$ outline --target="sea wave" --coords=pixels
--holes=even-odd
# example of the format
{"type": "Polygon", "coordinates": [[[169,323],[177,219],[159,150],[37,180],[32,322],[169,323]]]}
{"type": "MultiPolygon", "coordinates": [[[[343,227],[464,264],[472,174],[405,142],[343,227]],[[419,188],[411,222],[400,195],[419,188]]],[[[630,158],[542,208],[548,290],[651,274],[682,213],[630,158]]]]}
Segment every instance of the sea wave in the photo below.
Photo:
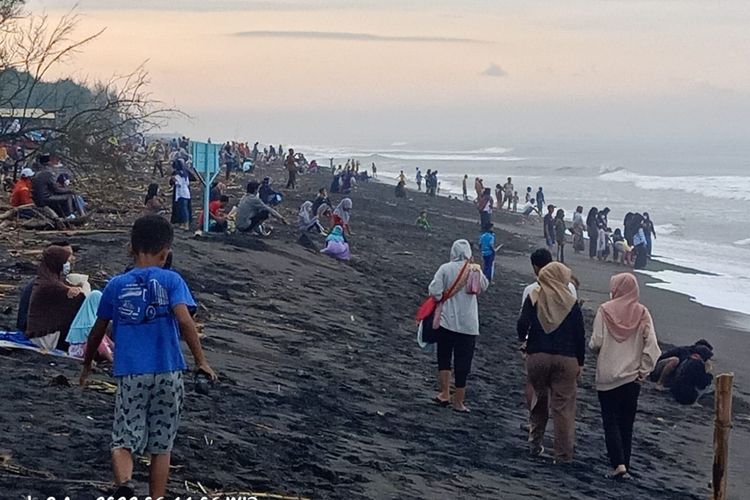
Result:
{"type": "Polygon", "coordinates": [[[750,238],[748,238],[746,239],[738,240],[733,243],[734,245],[741,246],[750,246],[750,238]]]}
{"type": "Polygon", "coordinates": [[[599,174],[599,179],[605,181],[612,182],[631,183],[640,189],[661,191],[672,190],[719,199],[750,200],[750,176],[661,176],[645,175],[622,169],[618,169],[599,174]]]}
{"type": "Polygon", "coordinates": [[[388,159],[427,161],[519,161],[527,159],[515,156],[505,156],[514,149],[503,147],[490,147],[478,149],[456,150],[441,150],[406,148],[400,147],[409,144],[405,142],[393,143],[391,148],[360,148],[356,147],[299,145],[295,148],[310,157],[339,158],[345,158],[352,157],[356,158],[378,156],[388,159]]]}

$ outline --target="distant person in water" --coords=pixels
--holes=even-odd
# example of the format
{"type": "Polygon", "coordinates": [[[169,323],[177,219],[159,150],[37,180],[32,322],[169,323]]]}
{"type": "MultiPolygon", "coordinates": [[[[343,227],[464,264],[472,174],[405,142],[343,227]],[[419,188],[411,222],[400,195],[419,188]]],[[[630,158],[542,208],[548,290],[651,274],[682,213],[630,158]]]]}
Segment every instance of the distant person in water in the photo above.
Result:
{"type": "Polygon", "coordinates": [[[656,239],[656,233],[654,225],[652,221],[648,212],[643,212],[643,228],[646,241],[646,246],[648,258],[652,256],[653,243],[653,239],[656,239]]]}
{"type": "Polygon", "coordinates": [[[529,186],[526,188],[525,199],[525,203],[526,203],[530,202],[528,201],[534,199],[534,197],[532,193],[532,188],[533,187],[529,186]]]}
{"type": "MultiPolygon", "coordinates": [[[[507,177],[507,182],[503,185],[504,199],[507,203],[507,208],[510,212],[512,206],[512,202],[514,193],[514,188],[511,177],[507,177]]],[[[502,209],[502,202],[497,205],[502,209]]]]}
{"type": "Polygon", "coordinates": [[[584,236],[585,223],[583,217],[583,207],[579,205],[573,215],[573,224],[572,228],[573,240],[573,249],[576,254],[581,253],[585,249],[584,236]]]}
{"type": "Polygon", "coordinates": [[[401,182],[406,183],[406,177],[403,171],[402,169],[398,177],[398,181],[401,182]]]}
{"type": "Polygon", "coordinates": [[[423,176],[421,171],[418,167],[416,170],[416,174],[415,179],[418,187],[418,191],[422,191],[422,184],[423,176]]]}
{"type": "Polygon", "coordinates": [[[596,207],[592,207],[588,213],[586,220],[586,224],[589,241],[589,256],[591,260],[597,257],[598,235],[598,229],[597,220],[598,210],[596,207]]]}
{"type": "Polygon", "coordinates": [[[539,187],[537,192],[536,195],[536,204],[540,211],[542,210],[545,205],[545,198],[542,187],[539,187]]]}
{"type": "Polygon", "coordinates": [[[502,210],[504,199],[503,190],[502,185],[498,183],[495,187],[495,195],[496,205],[498,209],[498,210],[502,210]]]}
{"type": "Polygon", "coordinates": [[[512,209],[513,213],[517,213],[518,209],[519,196],[517,191],[514,191],[512,203],[512,209]]]}
{"type": "Polygon", "coordinates": [[[417,227],[426,231],[430,231],[431,227],[427,217],[427,214],[426,210],[422,210],[419,216],[416,221],[416,225],[417,227]]]}
{"type": "MultiPolygon", "coordinates": [[[[440,406],[452,405],[454,411],[468,413],[469,409],[465,405],[465,398],[467,379],[471,369],[476,340],[479,334],[479,324],[477,295],[468,293],[467,284],[471,270],[480,271],[479,266],[472,263],[471,244],[465,240],[457,240],[452,245],[449,262],[440,266],[428,288],[429,293],[433,298],[442,302],[442,308],[438,320],[440,329],[437,338],[438,379],[440,391],[432,400],[440,406]],[[450,378],[452,365],[455,379],[455,391],[452,399],[450,393],[450,378]]],[[[486,290],[490,282],[479,272],[480,290],[486,290]]]]}
{"type": "Polygon", "coordinates": [[[566,242],[566,233],[567,227],[564,218],[564,209],[558,209],[555,215],[554,224],[554,235],[557,248],[557,260],[562,263],[564,263],[564,249],[566,242]]]}
{"type": "Polygon", "coordinates": [[[372,176],[375,179],[379,178],[378,177],[377,172],[377,168],[375,163],[373,162],[371,166],[372,176]]]}
{"type": "Polygon", "coordinates": [[[484,188],[482,180],[478,177],[476,177],[475,180],[475,190],[477,197],[477,199],[479,199],[484,191],[484,188]]]}
{"type": "Polygon", "coordinates": [[[543,222],[543,229],[546,245],[552,255],[556,255],[555,219],[554,214],[555,206],[551,204],[547,206],[547,214],[544,215],[543,222]]]}
{"type": "Polygon", "coordinates": [[[647,308],[639,302],[639,288],[635,277],[627,272],[613,276],[610,281],[610,300],[600,306],[593,323],[593,331],[589,346],[597,355],[596,386],[601,409],[607,452],[612,470],[609,476],[614,479],[629,479],[633,429],[641,386],[654,368],[661,353],[656,336],[652,318],[647,308]]]}
{"type": "Polygon", "coordinates": [[[468,193],[467,189],[468,175],[465,175],[462,182],[462,192],[464,201],[468,201],[468,193]]]}

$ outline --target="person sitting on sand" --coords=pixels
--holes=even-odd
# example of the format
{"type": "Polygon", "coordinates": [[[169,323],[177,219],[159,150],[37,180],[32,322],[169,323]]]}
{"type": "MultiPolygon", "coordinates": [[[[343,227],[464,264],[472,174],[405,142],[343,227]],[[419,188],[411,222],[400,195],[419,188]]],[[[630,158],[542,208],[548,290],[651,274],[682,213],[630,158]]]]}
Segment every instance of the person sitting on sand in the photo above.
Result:
{"type": "Polygon", "coordinates": [[[255,181],[250,181],[247,185],[245,194],[238,204],[236,214],[236,227],[238,231],[243,232],[259,231],[259,226],[270,217],[274,217],[286,226],[287,223],[283,216],[273,209],[265,204],[257,195],[259,184],[255,181]]]}
{"type": "Polygon", "coordinates": [[[656,388],[659,390],[664,390],[671,385],[672,378],[674,374],[674,370],[684,361],[694,354],[698,354],[704,361],[709,361],[713,356],[713,347],[706,339],[701,339],[692,345],[677,347],[666,351],[658,358],[655,368],[650,375],[650,380],[657,383],[656,388]]]}
{"type": "Polygon", "coordinates": [[[350,260],[350,255],[349,246],[344,237],[344,230],[340,225],[336,225],[331,231],[326,238],[326,248],[321,249],[321,253],[325,254],[340,260],[350,260]]]}
{"type": "Polygon", "coordinates": [[[555,433],[554,446],[556,463],[568,463],[572,461],[574,453],[577,380],[580,376],[585,358],[585,330],[583,316],[578,302],[569,292],[568,287],[572,278],[570,270],[561,263],[553,262],[541,269],[538,276],[539,288],[531,292],[525,302],[517,324],[518,341],[525,343],[527,373],[536,397],[530,412],[529,444],[531,456],[540,456],[544,450],[542,445],[551,407],[555,433]]]}
{"type": "MultiPolygon", "coordinates": [[[[71,176],[67,173],[62,173],[57,176],[56,182],[59,188],[64,189],[70,189],[72,181],[71,176]]],[[[76,213],[82,216],[85,215],[85,211],[86,203],[81,195],[73,194],[73,199],[76,213]]]]}
{"type": "Polygon", "coordinates": [[[305,201],[301,206],[298,215],[298,227],[303,233],[308,232],[316,232],[322,234],[327,234],[319,221],[313,210],[313,202],[309,201],[305,201]]]}
{"type": "Polygon", "coordinates": [[[351,212],[353,205],[351,198],[344,198],[337,206],[333,213],[332,223],[335,225],[341,226],[345,234],[351,236],[352,234],[350,227],[351,212]]]}
{"type": "Polygon", "coordinates": [[[65,275],[69,273],[71,266],[70,260],[73,254],[67,248],[59,246],[50,246],[43,251],[40,265],[33,286],[29,302],[27,322],[25,334],[34,344],[46,351],[56,349],[67,350],[68,344],[65,340],[72,322],[85,300],[85,296],[81,288],[68,285],[65,280],[65,275]]]}
{"type": "MultiPolygon", "coordinates": [[[[471,367],[476,340],[479,334],[478,302],[477,295],[468,293],[466,284],[471,271],[481,271],[478,265],[472,263],[472,253],[470,243],[464,239],[453,242],[449,262],[440,266],[428,288],[429,294],[442,304],[439,321],[440,330],[437,336],[438,379],[440,391],[433,399],[438,405],[445,406],[451,405],[450,386],[451,363],[454,369],[455,391],[452,401],[453,411],[469,413],[469,409],[464,405],[467,380],[471,367]],[[443,297],[444,293],[452,289],[454,293],[449,297],[443,297]]],[[[479,272],[481,291],[488,289],[489,282],[484,275],[479,272]]]]}
{"type": "Polygon", "coordinates": [[[148,186],[147,193],[145,197],[143,214],[146,215],[162,215],[165,213],[165,209],[163,201],[159,194],[159,184],[153,183],[148,186]]]}
{"type": "Polygon", "coordinates": [[[710,373],[711,367],[709,360],[712,354],[708,348],[701,346],[686,359],[681,362],[674,371],[669,388],[669,391],[677,402],[684,405],[693,405],[713,382],[713,375],[710,373]]]}
{"type": "MultiPolygon", "coordinates": [[[[68,350],[68,354],[73,357],[82,359],[84,357],[87,340],[92,328],[95,324],[97,312],[101,300],[102,292],[94,289],[87,297],[72,322],[65,340],[69,345],[68,350]]],[[[112,362],[113,360],[113,341],[106,335],[96,350],[102,358],[112,362]]]]}
{"type": "Polygon", "coordinates": [[[486,278],[491,282],[493,281],[494,273],[494,262],[496,253],[495,242],[494,226],[491,222],[483,226],[479,240],[479,244],[483,259],[482,270],[486,278]]]}
{"type": "Polygon", "coordinates": [[[270,178],[268,177],[264,177],[258,191],[259,195],[258,196],[263,203],[269,206],[275,206],[280,204],[283,200],[283,196],[272,188],[270,178]]]}
{"type": "MultiPolygon", "coordinates": [[[[226,212],[226,208],[230,200],[227,195],[221,195],[219,200],[209,202],[209,224],[208,228],[209,232],[214,232],[219,233],[226,232],[228,228],[228,218],[226,212]]],[[[204,216],[203,211],[201,211],[198,222],[200,230],[202,230],[204,221],[204,216]]]]}
{"type": "Polygon", "coordinates": [[[34,203],[31,193],[32,185],[32,180],[34,173],[32,169],[28,168],[22,168],[20,175],[20,179],[18,179],[14,185],[11,193],[10,202],[11,206],[15,208],[26,206],[33,205],[34,203]]]}
{"type": "Polygon", "coordinates": [[[133,456],[146,452],[150,455],[149,478],[149,495],[154,498],[166,496],[172,449],[179,425],[184,394],[183,373],[187,368],[179,341],[184,340],[194,357],[196,372],[210,380],[218,379],[204,356],[195,324],[189,312],[195,302],[183,278],[175,272],[162,269],[173,241],[175,231],[165,219],[152,215],[139,218],[132,227],[130,247],[135,261],[135,269],[110,280],[103,292],[96,320],[88,339],[79,385],[85,387],[96,351],[111,322],[115,345],[113,373],[117,383],[112,434],[112,467],[116,488],[113,497],[134,497],[132,482],[133,456]]]}
{"type": "Polygon", "coordinates": [[[419,216],[416,221],[416,225],[417,227],[426,231],[430,231],[431,230],[431,226],[427,218],[427,214],[426,210],[422,210],[419,216]]]}
{"type": "Polygon", "coordinates": [[[653,369],[661,353],[655,332],[653,320],[647,308],[639,302],[639,287],[636,279],[632,274],[624,273],[613,276],[610,281],[610,300],[600,306],[593,323],[593,332],[588,346],[597,354],[596,387],[600,404],[607,451],[612,471],[608,476],[614,479],[629,479],[633,429],[641,386],[653,369]]]}
{"type": "Polygon", "coordinates": [[[535,205],[535,202],[533,198],[530,198],[525,204],[522,208],[522,215],[529,217],[532,213],[536,213],[539,214],[539,212],[535,205]]]}
{"type": "Polygon", "coordinates": [[[76,218],[75,210],[74,193],[69,189],[60,187],[57,183],[53,173],[49,168],[49,155],[44,155],[39,161],[39,165],[41,170],[36,173],[32,181],[32,198],[37,207],[50,207],[59,217],[76,218]]]}
{"type": "Polygon", "coordinates": [[[330,199],[327,194],[326,188],[322,188],[318,190],[318,194],[312,204],[312,212],[317,215],[321,206],[326,205],[333,209],[332,203],[330,199]]]}

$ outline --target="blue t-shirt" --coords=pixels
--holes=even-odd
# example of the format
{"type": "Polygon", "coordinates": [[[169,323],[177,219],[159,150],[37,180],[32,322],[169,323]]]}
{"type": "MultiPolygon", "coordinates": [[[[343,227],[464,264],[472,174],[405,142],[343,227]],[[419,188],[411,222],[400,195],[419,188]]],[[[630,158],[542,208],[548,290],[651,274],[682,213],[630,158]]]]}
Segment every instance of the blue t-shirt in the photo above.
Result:
{"type": "Polygon", "coordinates": [[[485,256],[493,255],[495,252],[495,237],[494,233],[490,232],[485,232],[481,234],[479,239],[479,243],[482,255],[485,256]]]}
{"type": "Polygon", "coordinates": [[[97,314],[98,318],[112,321],[115,348],[113,374],[118,376],[161,373],[186,370],[186,365],[180,346],[180,334],[173,308],[181,304],[191,307],[196,306],[186,283],[178,273],[156,267],[148,268],[136,268],[111,280],[104,290],[97,314]]]}

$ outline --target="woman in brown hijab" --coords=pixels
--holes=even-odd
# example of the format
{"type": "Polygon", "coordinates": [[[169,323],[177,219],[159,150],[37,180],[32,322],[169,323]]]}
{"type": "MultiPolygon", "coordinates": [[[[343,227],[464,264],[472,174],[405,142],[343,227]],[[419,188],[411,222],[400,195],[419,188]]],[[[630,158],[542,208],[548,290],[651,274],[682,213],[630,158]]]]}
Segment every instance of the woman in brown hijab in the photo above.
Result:
{"type": "Polygon", "coordinates": [[[38,270],[37,277],[34,282],[30,300],[26,336],[36,345],[45,350],[50,350],[55,348],[67,350],[67,344],[65,340],[70,326],[85,298],[80,288],[68,286],[64,280],[65,268],[69,269],[70,249],[63,247],[52,246],[45,249],[38,270]]]}
{"type": "Polygon", "coordinates": [[[540,456],[543,451],[542,442],[551,409],[555,434],[554,445],[555,462],[566,463],[572,461],[574,450],[577,379],[584,363],[585,347],[585,333],[583,316],[579,305],[567,287],[571,280],[571,271],[561,263],[553,262],[542,268],[538,275],[539,288],[533,291],[525,301],[517,326],[518,339],[526,344],[528,378],[534,389],[535,397],[530,409],[530,423],[529,440],[531,456],[540,456]]]}

